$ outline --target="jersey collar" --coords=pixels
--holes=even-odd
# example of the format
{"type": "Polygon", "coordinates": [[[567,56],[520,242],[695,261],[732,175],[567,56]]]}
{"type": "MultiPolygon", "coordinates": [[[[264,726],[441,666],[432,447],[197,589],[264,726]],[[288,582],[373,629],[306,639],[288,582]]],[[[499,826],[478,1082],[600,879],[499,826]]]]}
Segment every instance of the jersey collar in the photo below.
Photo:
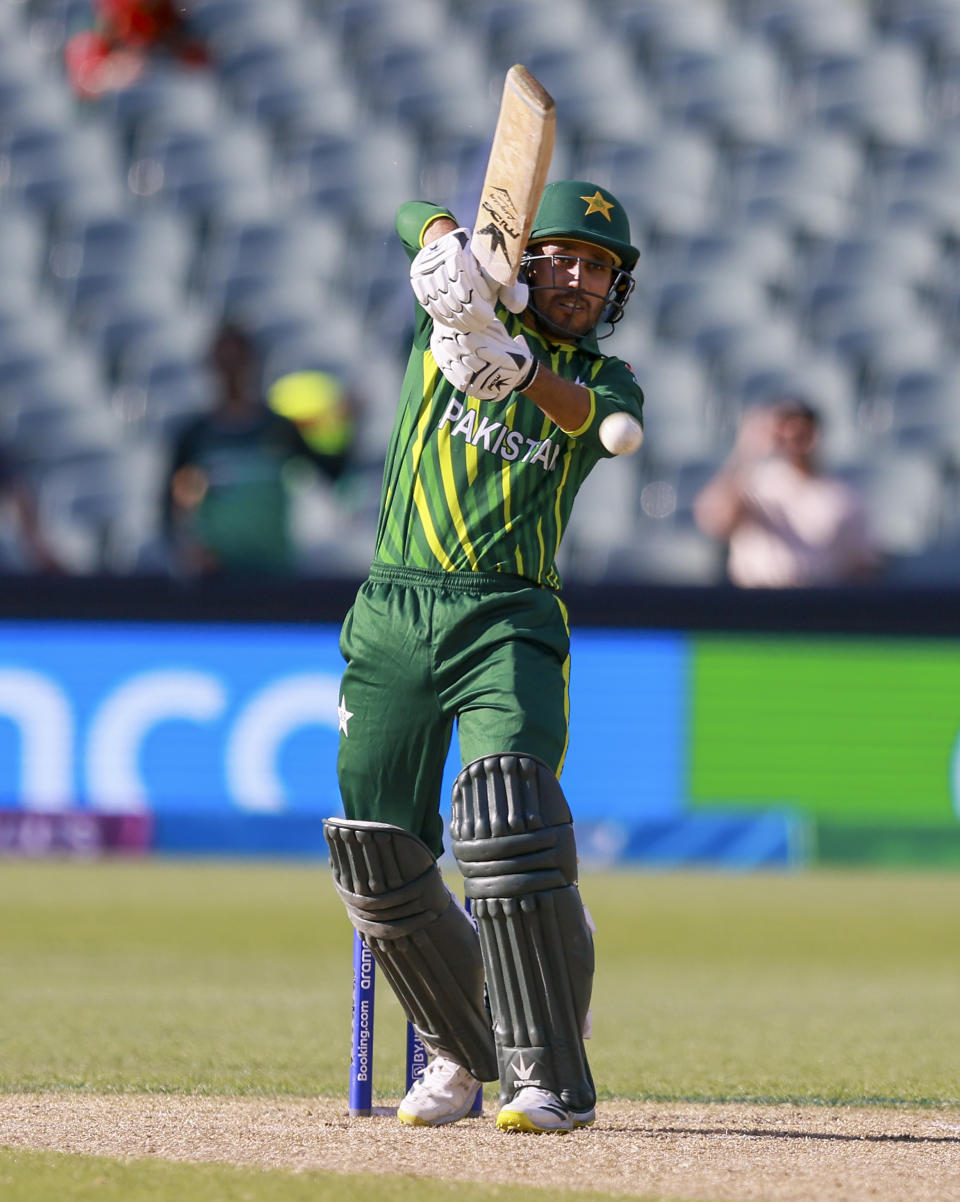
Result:
{"type": "Polygon", "coordinates": [[[591,333],[574,342],[565,342],[550,340],[538,331],[525,323],[520,315],[512,315],[511,322],[512,332],[521,332],[529,340],[534,340],[542,346],[549,354],[578,352],[587,354],[593,357],[601,357],[601,352],[595,335],[591,333]]]}

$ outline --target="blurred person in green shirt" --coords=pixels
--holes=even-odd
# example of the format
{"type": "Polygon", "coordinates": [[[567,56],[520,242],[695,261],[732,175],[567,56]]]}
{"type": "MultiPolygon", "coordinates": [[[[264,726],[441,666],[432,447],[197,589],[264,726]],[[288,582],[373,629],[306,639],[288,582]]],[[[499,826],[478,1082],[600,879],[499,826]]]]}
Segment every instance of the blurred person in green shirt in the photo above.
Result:
{"type": "Polygon", "coordinates": [[[318,469],[330,480],[339,479],[349,459],[349,439],[319,447],[308,442],[297,423],[274,411],[261,396],[258,351],[243,327],[228,322],[218,330],[210,352],[210,364],[216,378],[216,400],[211,410],[189,421],[175,440],[166,486],[166,526],[178,569],[190,574],[265,574],[279,577],[296,572],[297,558],[290,527],[292,490],[302,470],[318,469]]]}

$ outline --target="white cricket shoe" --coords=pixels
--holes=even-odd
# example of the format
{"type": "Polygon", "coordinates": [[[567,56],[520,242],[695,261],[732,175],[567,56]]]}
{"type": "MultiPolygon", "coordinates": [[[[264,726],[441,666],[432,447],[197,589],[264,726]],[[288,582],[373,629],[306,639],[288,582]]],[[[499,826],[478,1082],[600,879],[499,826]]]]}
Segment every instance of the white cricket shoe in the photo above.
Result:
{"type": "Polygon", "coordinates": [[[591,1112],[583,1112],[580,1123],[575,1123],[575,1116],[554,1093],[537,1087],[527,1086],[520,1089],[511,1101],[500,1109],[496,1122],[499,1130],[532,1133],[565,1133],[572,1130],[575,1125],[587,1125],[596,1116],[591,1112]]]}
{"type": "Polygon", "coordinates": [[[472,1107],[481,1083],[464,1068],[448,1058],[437,1056],[429,1062],[420,1078],[415,1082],[399,1106],[397,1118],[404,1124],[433,1126],[454,1122],[468,1114],[472,1107]]]}

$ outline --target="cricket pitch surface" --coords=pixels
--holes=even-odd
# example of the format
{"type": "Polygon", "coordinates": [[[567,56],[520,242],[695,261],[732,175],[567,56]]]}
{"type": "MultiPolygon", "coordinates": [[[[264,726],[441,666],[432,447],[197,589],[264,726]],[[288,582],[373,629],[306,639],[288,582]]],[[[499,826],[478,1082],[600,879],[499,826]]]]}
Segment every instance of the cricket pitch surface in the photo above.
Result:
{"type": "Polygon", "coordinates": [[[960,1110],[668,1102],[603,1102],[595,1126],[559,1137],[502,1134],[494,1128],[495,1101],[488,1095],[483,1116],[440,1128],[409,1128],[397,1122],[390,1107],[379,1108],[370,1119],[349,1119],[344,1100],[157,1095],[5,1094],[0,1105],[0,1146],[133,1159],[150,1157],[183,1162],[213,1162],[296,1172],[331,1171],[562,1188],[650,1198],[740,1202],[960,1202],[960,1110]]]}

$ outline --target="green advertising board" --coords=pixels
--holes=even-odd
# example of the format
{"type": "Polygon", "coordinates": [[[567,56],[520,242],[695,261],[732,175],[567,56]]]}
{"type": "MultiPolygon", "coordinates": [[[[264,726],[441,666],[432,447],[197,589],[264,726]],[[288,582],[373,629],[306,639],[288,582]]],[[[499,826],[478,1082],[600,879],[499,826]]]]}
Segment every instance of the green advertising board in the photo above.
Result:
{"type": "Polygon", "coordinates": [[[694,637],[690,668],[690,802],[696,810],[726,807],[786,807],[809,821],[815,857],[824,860],[930,861],[960,863],[960,809],[957,750],[960,727],[960,646],[953,640],[862,639],[845,637],[694,637]]]}

